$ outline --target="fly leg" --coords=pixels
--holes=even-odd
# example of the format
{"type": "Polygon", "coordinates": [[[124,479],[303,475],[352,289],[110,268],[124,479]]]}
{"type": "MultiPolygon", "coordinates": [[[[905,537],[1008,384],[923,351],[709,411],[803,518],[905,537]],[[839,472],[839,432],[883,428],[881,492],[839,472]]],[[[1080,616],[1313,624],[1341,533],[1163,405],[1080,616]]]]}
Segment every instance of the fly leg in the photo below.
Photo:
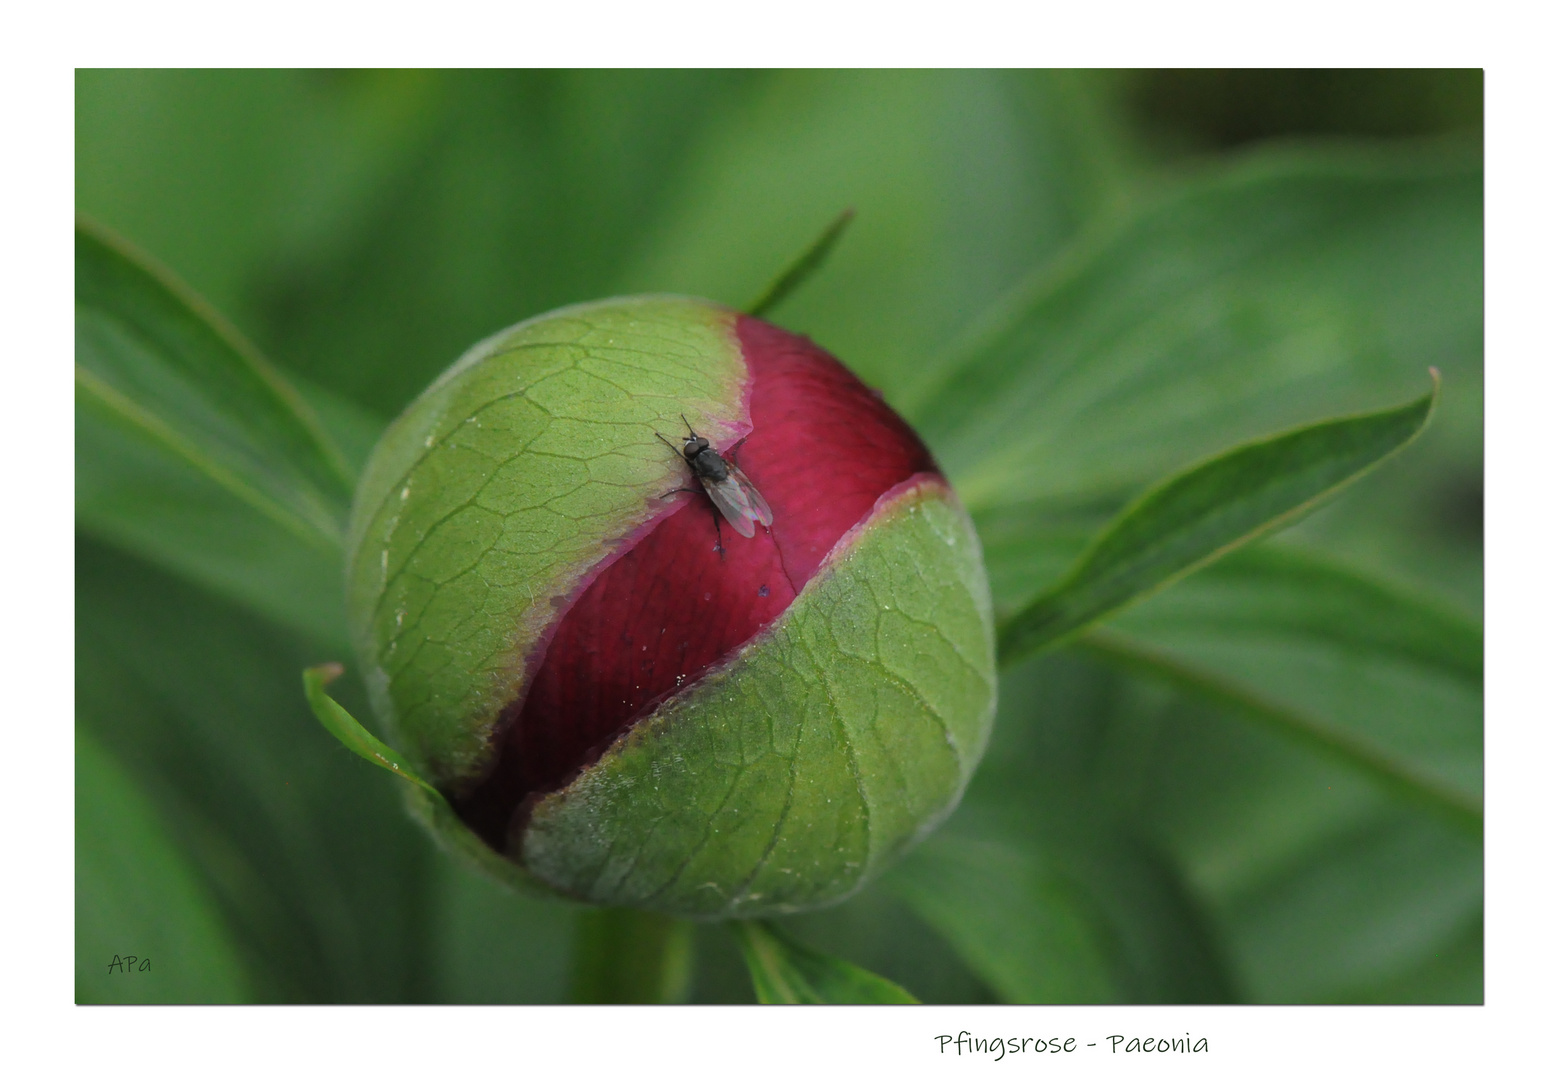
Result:
{"type": "MultiPolygon", "coordinates": [[[[724,562],[725,553],[720,526],[720,514],[712,503],[711,507],[713,521],[715,526],[717,539],[714,549],[724,562]]],[[[702,489],[682,487],[670,490],[658,498],[663,501],[675,493],[686,493],[704,495],[708,501],[708,496],[702,489]]]]}
{"type": "MultiPolygon", "coordinates": [[[[725,558],[725,552],[720,529],[720,514],[711,499],[712,518],[715,526],[717,539],[714,550],[718,553],[723,562],[725,558]]],[[[664,493],[660,498],[664,500],[671,495],[676,493],[685,492],[702,494],[709,498],[708,493],[701,489],[680,487],[664,493]]],[[[655,432],[656,437],[671,448],[674,453],[687,463],[688,459],[684,455],[677,447],[658,432],[655,432]]],[[[689,426],[690,434],[694,435],[693,428],[689,426]]],[[[688,426],[685,417],[684,424],[688,426]]]]}

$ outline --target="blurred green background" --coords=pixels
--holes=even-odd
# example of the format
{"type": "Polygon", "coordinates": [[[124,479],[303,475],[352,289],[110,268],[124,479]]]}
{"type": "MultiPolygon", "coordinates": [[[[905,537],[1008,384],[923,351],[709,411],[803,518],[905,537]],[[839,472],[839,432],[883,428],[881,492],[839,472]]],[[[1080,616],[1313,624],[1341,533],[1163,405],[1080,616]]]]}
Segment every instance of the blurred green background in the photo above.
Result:
{"type": "MultiPolygon", "coordinates": [[[[743,305],[843,207],[858,217],[826,269],[771,318],[836,353],[918,424],[976,512],[1000,606],[1025,598],[1130,494],[1200,456],[1295,423],[1414,397],[1432,363],[1444,373],[1443,408],[1420,444],[1249,561],[1230,561],[1121,618],[1122,629],[1251,678],[1254,686],[1422,743],[1477,791],[1483,718],[1477,691],[1416,666],[1382,665],[1325,637],[1244,633],[1275,604],[1273,552],[1314,557],[1472,627],[1482,611],[1482,74],[1477,71],[860,72],[78,72],[76,83],[76,205],[168,265],[298,382],[356,462],[384,423],[471,343],[518,320],[570,302],[636,291],[679,291],[743,305]],[[1076,359],[1013,416],[951,381],[951,359],[1031,302],[1050,308],[1033,340],[1076,359]],[[994,441],[1028,424],[1048,433],[1026,460],[993,456],[994,441]]],[[[1007,671],[995,741],[962,809],[945,831],[876,887],[834,910],[787,920],[794,937],[894,978],[926,1001],[1481,1001],[1484,875],[1480,840],[1312,748],[1098,650],[1070,648],[1007,671]]],[[[303,665],[346,656],[340,642],[185,573],[86,514],[77,541],[77,1000],[540,1002],[584,997],[596,937],[575,909],[514,897],[449,862],[403,814],[394,781],[347,754],[310,718],[299,687],[303,665]],[[105,976],[112,954],[155,956],[157,979],[105,976]]],[[[695,931],[691,1001],[753,1000],[730,935],[710,925],[695,931]]],[[[365,719],[363,694],[341,683],[341,699],[365,719]]]]}

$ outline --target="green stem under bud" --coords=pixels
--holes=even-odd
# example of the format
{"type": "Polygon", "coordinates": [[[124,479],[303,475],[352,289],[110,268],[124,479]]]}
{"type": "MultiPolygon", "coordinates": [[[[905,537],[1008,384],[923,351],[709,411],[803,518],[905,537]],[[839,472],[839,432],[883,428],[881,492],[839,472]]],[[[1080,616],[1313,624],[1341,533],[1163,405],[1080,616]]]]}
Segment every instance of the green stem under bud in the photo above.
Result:
{"type": "Polygon", "coordinates": [[[686,1001],[690,990],[693,952],[693,924],[658,914],[628,909],[615,908],[586,911],[579,919],[570,1000],[584,1004],[678,1004],[686,1001]]]}

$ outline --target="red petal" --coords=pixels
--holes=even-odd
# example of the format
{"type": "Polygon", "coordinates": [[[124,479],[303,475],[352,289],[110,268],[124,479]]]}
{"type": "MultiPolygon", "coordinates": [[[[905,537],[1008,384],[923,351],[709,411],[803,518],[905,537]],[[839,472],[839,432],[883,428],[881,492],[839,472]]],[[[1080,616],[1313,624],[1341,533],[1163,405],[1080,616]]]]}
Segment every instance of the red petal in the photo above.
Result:
{"type": "Polygon", "coordinates": [[[870,512],[877,498],[911,476],[938,469],[927,450],[904,421],[841,364],[810,341],[745,315],[736,328],[752,375],[751,416],[753,432],[736,451],[735,461],[771,505],[775,518],[773,530],[791,580],[799,591],[842,535],[870,512]]]}
{"type": "Polygon", "coordinates": [[[749,437],[727,453],[767,500],[774,514],[773,530],[757,529],[752,540],[737,535],[699,492],[683,495],[627,551],[595,577],[560,619],[525,697],[502,713],[496,769],[477,789],[459,802],[459,812],[495,849],[504,850],[508,824],[528,796],[555,790],[597,757],[629,725],[757,634],[786,608],[841,537],[871,511],[878,498],[909,478],[937,472],[928,452],[902,419],[832,357],[806,339],[743,316],[736,327],[751,376],[749,437]],[[724,555],[716,552],[717,522],[724,555]]]}

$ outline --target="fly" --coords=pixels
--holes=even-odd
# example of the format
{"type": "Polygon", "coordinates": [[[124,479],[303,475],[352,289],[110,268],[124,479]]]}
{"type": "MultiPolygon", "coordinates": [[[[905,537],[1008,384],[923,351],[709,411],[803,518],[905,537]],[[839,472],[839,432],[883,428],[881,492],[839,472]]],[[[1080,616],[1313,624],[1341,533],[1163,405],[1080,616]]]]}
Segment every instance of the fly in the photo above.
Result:
{"type": "Polygon", "coordinates": [[[683,439],[684,446],[681,451],[657,432],[657,437],[679,454],[699,481],[705,493],[735,531],[746,538],[752,538],[757,524],[772,526],[773,514],[766,501],[736,465],[728,461],[712,448],[708,440],[698,435],[680,414],[690,434],[683,439]]]}

